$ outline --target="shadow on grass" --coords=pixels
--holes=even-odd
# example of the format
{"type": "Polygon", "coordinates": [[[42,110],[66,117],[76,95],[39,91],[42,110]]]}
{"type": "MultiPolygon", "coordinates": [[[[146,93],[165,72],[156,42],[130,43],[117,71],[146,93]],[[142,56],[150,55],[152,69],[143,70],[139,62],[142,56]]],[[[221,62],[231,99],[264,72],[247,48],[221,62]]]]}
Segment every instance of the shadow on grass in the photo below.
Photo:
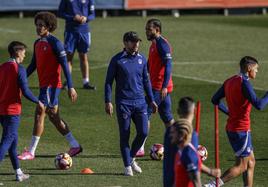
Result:
{"type": "Polygon", "coordinates": [[[257,161],[268,161],[268,158],[256,158],[258,159],[254,159],[257,161]]]}
{"type": "Polygon", "coordinates": [[[59,171],[55,168],[29,168],[26,170],[31,170],[44,171],[59,171]]]}
{"type": "MultiPolygon", "coordinates": [[[[66,176],[81,175],[85,175],[102,176],[124,176],[123,173],[104,172],[98,172],[91,174],[83,174],[79,172],[67,172],[54,169],[48,168],[41,168],[37,169],[28,169],[29,172],[26,172],[31,176],[50,176],[54,175],[59,176],[66,176]],[[46,171],[50,170],[59,171],[57,172],[46,173],[40,172],[33,172],[29,170],[41,170],[46,171]]],[[[0,173],[0,176],[12,176],[15,174],[13,173],[0,173]]],[[[15,181],[14,179],[12,180],[7,179],[2,181],[15,181]]]]}
{"type": "MultiPolygon", "coordinates": [[[[121,158],[121,155],[117,154],[110,154],[104,155],[98,154],[96,155],[80,155],[73,157],[76,158],[121,158]]],[[[55,158],[56,155],[37,155],[34,157],[39,158],[55,158]]]]}
{"type": "Polygon", "coordinates": [[[150,158],[138,158],[137,161],[153,161],[157,162],[159,160],[153,160],[150,158]]]}
{"type": "Polygon", "coordinates": [[[4,176],[10,175],[14,175],[14,173],[10,173],[4,172],[2,173],[0,173],[0,175],[6,175],[4,176]]]}
{"type": "MultiPolygon", "coordinates": [[[[255,158],[256,161],[268,161],[268,158],[255,158]]],[[[232,159],[228,159],[227,161],[233,161],[234,162],[236,160],[232,159]]]]}
{"type": "Polygon", "coordinates": [[[64,171],[60,171],[58,172],[48,173],[30,172],[28,173],[32,176],[40,176],[38,175],[44,176],[42,175],[52,176],[50,175],[55,176],[55,175],[58,176],[65,176],[84,175],[99,176],[99,175],[102,176],[123,176],[123,173],[116,173],[108,172],[104,172],[89,174],[82,174],[79,172],[68,172],[64,173],[64,171]]]}

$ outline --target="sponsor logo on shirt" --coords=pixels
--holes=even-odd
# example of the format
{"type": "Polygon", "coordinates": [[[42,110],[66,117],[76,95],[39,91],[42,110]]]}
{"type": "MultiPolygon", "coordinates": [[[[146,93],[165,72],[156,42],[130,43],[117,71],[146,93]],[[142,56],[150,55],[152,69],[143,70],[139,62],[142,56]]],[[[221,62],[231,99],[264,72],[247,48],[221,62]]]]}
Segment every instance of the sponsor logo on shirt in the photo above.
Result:
{"type": "Polygon", "coordinates": [[[197,167],[192,163],[190,164],[188,164],[187,167],[187,171],[191,171],[196,169],[197,167]]]}

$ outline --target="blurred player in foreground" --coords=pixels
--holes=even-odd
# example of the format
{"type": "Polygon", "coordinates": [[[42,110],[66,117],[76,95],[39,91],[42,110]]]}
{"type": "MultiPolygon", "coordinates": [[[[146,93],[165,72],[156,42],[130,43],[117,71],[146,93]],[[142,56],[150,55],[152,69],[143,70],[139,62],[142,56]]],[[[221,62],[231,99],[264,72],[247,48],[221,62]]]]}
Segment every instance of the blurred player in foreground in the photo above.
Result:
{"type": "MultiPolygon", "coordinates": [[[[160,20],[156,19],[151,19],[147,21],[145,29],[147,40],[152,42],[149,50],[148,65],[148,69],[153,90],[154,99],[157,104],[159,109],[158,111],[161,119],[164,123],[166,127],[173,125],[174,121],[171,109],[171,99],[170,94],[173,89],[173,85],[171,71],[172,73],[172,64],[171,47],[166,38],[162,37],[162,26],[160,20]]],[[[144,156],[144,147],[145,141],[140,150],[138,151],[137,156],[144,156]]],[[[148,112],[149,120],[152,112],[152,109],[149,105],[148,112]]]]}
{"type": "Polygon", "coordinates": [[[178,150],[176,154],[174,166],[175,178],[174,185],[172,186],[181,187],[201,187],[201,179],[200,175],[201,165],[201,160],[199,157],[197,150],[193,145],[191,142],[192,136],[192,127],[191,123],[187,120],[183,119],[180,119],[173,124],[170,129],[171,143],[177,146],[178,146],[178,150]]]}
{"type": "Polygon", "coordinates": [[[147,62],[144,56],[138,52],[139,46],[141,40],[136,32],[131,31],[124,34],[123,38],[124,50],[116,55],[112,58],[107,71],[105,86],[105,110],[107,114],[112,115],[113,111],[112,98],[112,85],[115,78],[116,82],[116,90],[115,94],[116,110],[120,134],[120,147],[125,169],[124,175],[129,176],[133,176],[133,171],[141,174],[142,171],[135,161],[135,156],[147,136],[148,131],[148,127],[147,104],[145,99],[144,91],[147,94],[150,104],[153,109],[153,113],[157,111],[157,107],[153,97],[151,85],[147,71],[147,62]],[[131,118],[135,125],[137,133],[130,150],[129,142],[131,118]]]}
{"type": "Polygon", "coordinates": [[[13,41],[8,45],[8,50],[10,57],[6,62],[0,65],[0,88],[1,92],[0,97],[0,122],[3,128],[1,141],[0,146],[0,163],[4,158],[7,151],[8,151],[11,162],[16,175],[16,180],[20,182],[29,178],[29,174],[24,174],[20,168],[19,163],[17,156],[18,132],[19,125],[20,121],[21,107],[21,93],[29,100],[33,102],[38,104],[38,108],[44,108],[44,106],[32,93],[28,86],[27,76],[25,68],[21,65],[25,57],[26,45],[18,41],[13,41]]]}
{"type": "MultiPolygon", "coordinates": [[[[170,133],[172,126],[169,126],[166,130],[165,134],[164,143],[164,151],[163,170],[163,177],[164,187],[169,187],[173,185],[174,183],[174,163],[176,154],[178,150],[178,146],[176,145],[172,145],[171,142],[171,138],[170,133]]],[[[184,119],[188,121],[191,125],[192,127],[192,123],[195,115],[195,104],[194,100],[190,97],[184,97],[179,100],[178,104],[177,111],[178,114],[180,119],[184,119]]],[[[220,169],[216,169],[212,168],[212,169],[201,163],[201,171],[209,175],[209,176],[220,177],[221,173],[220,169]]],[[[194,147],[196,150],[198,147],[198,135],[197,133],[194,129],[192,133],[191,143],[194,147]]]]}
{"type": "MultiPolygon", "coordinates": [[[[252,105],[259,110],[263,109],[268,103],[268,93],[266,93],[262,99],[258,99],[249,80],[251,79],[255,79],[258,71],[258,62],[255,58],[248,56],[244,56],[240,61],[240,73],[229,78],[224,83],[214,95],[212,98],[212,103],[215,105],[219,105],[219,109],[228,115],[226,130],[230,143],[234,151],[235,155],[235,164],[224,173],[219,180],[219,185],[221,186],[225,183],[237,177],[243,173],[243,178],[244,186],[251,187],[253,186],[253,177],[254,173],[255,161],[252,144],[251,137],[251,131],[250,114],[252,105]],[[228,109],[221,100],[224,96],[228,107],[228,109]]],[[[205,185],[208,187],[212,187],[216,186],[215,181],[212,181],[208,184],[205,185]]]]}
{"type": "Polygon", "coordinates": [[[32,140],[29,149],[24,151],[18,158],[22,160],[31,160],[35,158],[35,151],[44,129],[44,122],[46,114],[48,115],[49,119],[57,129],[66,139],[70,145],[69,155],[74,156],[82,152],[82,148],[69,130],[67,123],[60,118],[58,100],[62,84],[61,81],[61,69],[62,67],[68,86],[68,94],[72,102],[75,102],[77,98],[77,94],[73,86],[71,77],[67,63],[66,53],[61,42],[51,34],[57,27],[57,19],[55,15],[49,12],[40,12],[35,15],[34,21],[36,28],[36,32],[41,37],[34,42],[34,52],[31,64],[27,67],[27,75],[29,76],[37,69],[40,90],[39,99],[44,103],[45,107],[41,109],[38,105],[35,112],[34,126],[32,140]]]}

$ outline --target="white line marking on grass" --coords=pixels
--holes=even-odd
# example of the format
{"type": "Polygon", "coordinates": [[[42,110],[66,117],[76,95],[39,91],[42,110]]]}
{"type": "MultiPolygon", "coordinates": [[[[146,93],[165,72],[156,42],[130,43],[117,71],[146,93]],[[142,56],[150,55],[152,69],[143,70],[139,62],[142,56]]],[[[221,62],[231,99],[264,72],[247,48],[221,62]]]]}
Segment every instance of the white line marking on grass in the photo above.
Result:
{"type": "MultiPolygon", "coordinates": [[[[216,64],[214,65],[227,64],[234,64],[238,65],[239,63],[235,61],[185,61],[179,62],[175,61],[174,63],[173,61],[173,65],[211,65],[216,64]]],[[[108,67],[109,64],[100,64],[102,65],[90,66],[88,67],[91,69],[99,69],[108,67]]],[[[78,68],[73,68],[74,71],[80,71],[80,69],[78,68]]],[[[268,61],[261,61],[264,62],[268,62],[268,61]]]]}
{"type": "Polygon", "coordinates": [[[108,67],[108,64],[101,64],[103,65],[99,65],[90,67],[90,69],[99,69],[108,67]]]}
{"type": "MultiPolygon", "coordinates": [[[[213,65],[229,64],[239,65],[239,61],[175,61],[174,60],[173,65],[211,65],[215,64],[213,65]]],[[[267,60],[264,60],[260,61],[260,63],[268,63],[268,61],[267,60]]]]}
{"type": "Polygon", "coordinates": [[[20,31],[18,30],[10,29],[4,28],[0,28],[0,32],[13,33],[20,33],[20,31]]]}
{"type": "Polygon", "coordinates": [[[199,81],[211,83],[218,84],[222,84],[222,82],[214,80],[208,79],[199,78],[199,77],[188,76],[177,74],[172,74],[173,77],[176,77],[181,78],[194,80],[199,81]]]}
{"type": "Polygon", "coordinates": [[[174,63],[173,61],[173,65],[211,65],[216,64],[214,65],[227,64],[239,64],[235,61],[187,61],[179,62],[175,61],[174,63]]]}
{"type": "MultiPolygon", "coordinates": [[[[103,65],[89,66],[89,69],[100,69],[108,67],[108,64],[101,64],[103,65]]],[[[80,68],[73,68],[72,71],[80,71],[80,68]]]]}
{"type": "MultiPolygon", "coordinates": [[[[198,77],[191,76],[187,76],[178,74],[172,74],[173,77],[188,79],[198,81],[211,83],[216,84],[223,84],[223,82],[210,79],[206,79],[198,77]]],[[[258,87],[254,87],[255,90],[266,91],[265,89],[258,87]]]]}
{"type": "MultiPolygon", "coordinates": [[[[221,84],[224,82],[220,81],[219,81],[211,79],[207,79],[198,77],[182,75],[180,74],[176,74],[172,73],[173,78],[174,77],[188,79],[198,81],[206,82],[216,84],[221,84]]],[[[98,65],[90,67],[90,69],[100,69],[108,67],[108,64],[101,64],[103,65],[98,65]]],[[[254,87],[255,90],[263,91],[267,91],[263,88],[257,87],[254,87]]],[[[78,68],[73,68],[73,71],[80,71],[80,69],[78,68]]],[[[189,63],[187,62],[181,62],[179,63],[185,63],[183,64],[189,63]]],[[[194,64],[195,62],[188,62],[194,64]]],[[[177,65],[177,64],[178,63],[174,64],[177,65]]],[[[227,61],[226,62],[227,64],[227,61]]]]}

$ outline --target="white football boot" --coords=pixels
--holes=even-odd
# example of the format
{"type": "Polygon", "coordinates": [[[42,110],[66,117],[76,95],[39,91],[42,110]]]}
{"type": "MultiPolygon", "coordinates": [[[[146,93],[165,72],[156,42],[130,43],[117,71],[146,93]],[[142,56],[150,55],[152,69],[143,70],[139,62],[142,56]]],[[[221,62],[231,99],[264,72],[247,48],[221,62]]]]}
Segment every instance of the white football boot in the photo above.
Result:
{"type": "Polygon", "coordinates": [[[132,167],[130,166],[126,166],[128,167],[125,167],[124,175],[127,176],[133,176],[133,174],[132,167]]]}
{"type": "Polygon", "coordinates": [[[139,167],[137,163],[134,159],[131,165],[132,170],[137,173],[142,173],[142,170],[140,166],[139,167]]]}
{"type": "Polygon", "coordinates": [[[16,181],[21,182],[30,178],[30,176],[31,175],[27,174],[21,173],[23,174],[16,174],[16,181]]]}
{"type": "MultiPolygon", "coordinates": [[[[216,187],[216,181],[214,180],[210,181],[209,183],[205,184],[204,183],[204,187],[216,187]]],[[[218,182],[219,186],[219,187],[224,185],[224,183],[219,177],[219,184],[218,182]]]]}

